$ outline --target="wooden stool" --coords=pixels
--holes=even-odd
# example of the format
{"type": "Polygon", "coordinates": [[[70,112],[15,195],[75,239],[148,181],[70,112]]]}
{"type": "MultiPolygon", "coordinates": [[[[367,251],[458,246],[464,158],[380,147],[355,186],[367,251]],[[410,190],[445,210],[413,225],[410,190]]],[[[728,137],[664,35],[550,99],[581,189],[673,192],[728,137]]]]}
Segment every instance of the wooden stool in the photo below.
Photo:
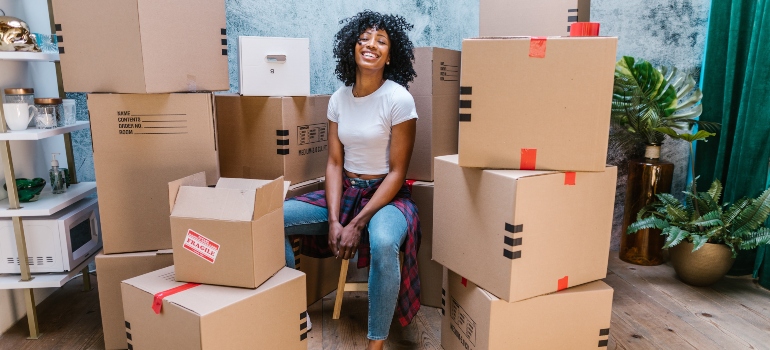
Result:
{"type": "MultiPolygon", "coordinates": [[[[347,282],[347,275],[349,264],[349,260],[342,260],[337,292],[333,312],[333,319],[339,319],[341,311],[342,301],[344,292],[368,292],[368,282],[347,282]]],[[[399,272],[403,263],[403,252],[401,252],[399,256],[399,272]]]]}

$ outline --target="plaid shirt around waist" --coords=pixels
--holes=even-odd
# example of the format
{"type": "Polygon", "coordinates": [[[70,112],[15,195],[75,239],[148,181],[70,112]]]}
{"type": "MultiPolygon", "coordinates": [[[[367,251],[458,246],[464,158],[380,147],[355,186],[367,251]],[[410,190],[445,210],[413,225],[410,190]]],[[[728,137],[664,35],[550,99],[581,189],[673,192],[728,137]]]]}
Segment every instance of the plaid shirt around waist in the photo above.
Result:
{"type": "MultiPolygon", "coordinates": [[[[417,255],[420,245],[421,233],[417,207],[411,198],[411,191],[405,183],[390,203],[400,210],[406,218],[407,224],[407,234],[401,249],[404,253],[403,263],[401,267],[401,278],[396,313],[401,325],[405,327],[409,324],[420,308],[420,281],[418,276],[417,255]]],[[[343,192],[340,205],[340,222],[343,227],[351,222],[368,202],[382,183],[382,178],[369,187],[363,188],[352,186],[350,177],[343,176],[343,192]]],[[[328,244],[328,234],[326,235],[299,235],[301,254],[316,258],[326,258],[335,256],[328,244]]],[[[364,229],[361,235],[361,241],[358,247],[358,268],[363,268],[369,266],[371,257],[368,230],[364,229]]],[[[322,207],[327,207],[326,199],[324,190],[318,190],[291,199],[322,207]]]]}

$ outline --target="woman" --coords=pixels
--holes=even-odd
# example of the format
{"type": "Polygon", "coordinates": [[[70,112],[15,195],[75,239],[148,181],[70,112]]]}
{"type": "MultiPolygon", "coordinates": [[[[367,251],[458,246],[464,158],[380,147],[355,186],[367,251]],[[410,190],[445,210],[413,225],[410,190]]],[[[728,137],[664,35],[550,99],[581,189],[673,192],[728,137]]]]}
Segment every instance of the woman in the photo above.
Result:
{"type": "MultiPolygon", "coordinates": [[[[412,66],[413,46],[406,33],[412,26],[401,17],[365,11],[341,22],[343,28],[336,34],[334,53],[338,63],[335,72],[344,85],[333,94],[329,103],[329,155],[327,164],[325,191],[319,191],[287,200],[284,205],[286,236],[302,235],[302,253],[310,256],[349,259],[359,252],[359,268],[371,263],[369,275],[369,310],[368,329],[369,349],[382,349],[398,301],[397,314],[402,325],[407,325],[419,308],[419,282],[417,278],[416,252],[419,247],[420,233],[416,207],[405,184],[405,178],[414,143],[417,117],[413,98],[406,88],[416,74],[412,66]],[[404,264],[399,272],[399,251],[402,246],[405,253],[404,264]]],[[[288,267],[294,267],[294,256],[288,237],[286,243],[286,262],[288,267]]]]}

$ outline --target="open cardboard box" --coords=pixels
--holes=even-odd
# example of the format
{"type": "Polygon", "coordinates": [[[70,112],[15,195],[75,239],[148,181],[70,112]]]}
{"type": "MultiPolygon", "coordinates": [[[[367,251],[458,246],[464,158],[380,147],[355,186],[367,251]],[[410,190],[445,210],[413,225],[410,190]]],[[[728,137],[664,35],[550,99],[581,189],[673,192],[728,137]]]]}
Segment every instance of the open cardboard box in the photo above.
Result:
{"type": "Polygon", "coordinates": [[[283,202],[288,186],[281,177],[275,180],[264,180],[220,178],[215,188],[206,187],[205,174],[199,173],[169,183],[169,204],[171,208],[170,218],[177,280],[181,281],[249,288],[256,288],[285,265],[284,248],[283,202]]]}
{"type": "Polygon", "coordinates": [[[256,289],[233,288],[209,285],[197,285],[175,281],[173,266],[123,281],[121,286],[125,316],[125,335],[128,339],[129,349],[183,349],[187,350],[232,349],[307,349],[307,315],[305,301],[305,274],[292,269],[283,268],[256,289]]]}
{"type": "Polygon", "coordinates": [[[602,172],[572,172],[501,170],[485,170],[460,167],[456,155],[436,158],[436,175],[434,201],[433,244],[432,259],[471,280],[501,299],[512,302],[541,295],[604,278],[607,271],[616,183],[616,167],[609,166],[602,172]]]}

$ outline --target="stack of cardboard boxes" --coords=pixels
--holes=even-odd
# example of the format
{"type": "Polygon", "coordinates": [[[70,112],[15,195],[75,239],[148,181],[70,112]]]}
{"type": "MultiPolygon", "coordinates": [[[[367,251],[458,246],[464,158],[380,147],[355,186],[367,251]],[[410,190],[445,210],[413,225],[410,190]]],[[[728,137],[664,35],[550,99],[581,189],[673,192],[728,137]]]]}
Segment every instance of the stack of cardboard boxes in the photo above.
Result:
{"type": "Polygon", "coordinates": [[[590,349],[607,346],[611,313],[612,289],[599,280],[606,277],[617,168],[605,165],[617,38],[603,37],[483,37],[463,40],[459,117],[459,154],[435,158],[435,174],[433,259],[448,268],[444,281],[441,341],[444,349],[590,349]]]}
{"type": "MultiPolygon", "coordinates": [[[[283,175],[297,183],[322,176],[326,158],[325,147],[317,147],[320,140],[325,145],[326,97],[270,98],[254,102],[265,107],[249,114],[235,108],[231,101],[241,107],[239,98],[222,97],[223,112],[215,107],[221,101],[211,92],[229,89],[225,1],[164,1],[134,0],[111,2],[92,0],[54,0],[53,5],[65,91],[87,92],[104,248],[96,260],[106,349],[123,349],[136,347],[200,348],[230,346],[243,349],[248,342],[283,344],[272,348],[304,348],[307,329],[300,330],[306,304],[304,274],[283,270],[282,180],[277,192],[262,189],[268,182],[242,182],[220,179],[220,172],[235,177],[274,179],[283,175]],[[227,238],[209,238],[224,248],[218,259],[208,262],[188,249],[176,247],[172,256],[172,227],[174,207],[184,216],[200,215],[189,220],[207,221],[210,228],[223,228],[225,222],[245,231],[227,238]],[[209,205],[190,208],[169,195],[169,182],[197,173],[194,186],[220,185],[212,196],[230,190],[254,195],[231,204],[229,214],[209,205]],[[245,288],[232,288],[209,285],[193,288],[162,299],[165,309],[159,314],[152,313],[153,295],[184,285],[174,279],[245,288]],[[213,273],[217,278],[200,278],[200,263],[228,267],[213,273]],[[251,242],[261,235],[272,238],[272,248],[256,248],[251,242]],[[273,143],[259,154],[247,143],[254,139],[273,143]],[[313,149],[304,160],[295,157],[294,144],[313,149]],[[323,123],[315,129],[302,131],[301,125],[323,123]],[[272,252],[269,264],[262,249],[272,252]],[[256,224],[269,216],[270,225],[256,224]],[[196,273],[189,277],[190,266],[196,273]],[[225,219],[220,215],[237,215],[225,219]],[[264,131],[274,134],[265,138],[264,131]]],[[[336,274],[327,279],[336,281],[336,274]]]]}

